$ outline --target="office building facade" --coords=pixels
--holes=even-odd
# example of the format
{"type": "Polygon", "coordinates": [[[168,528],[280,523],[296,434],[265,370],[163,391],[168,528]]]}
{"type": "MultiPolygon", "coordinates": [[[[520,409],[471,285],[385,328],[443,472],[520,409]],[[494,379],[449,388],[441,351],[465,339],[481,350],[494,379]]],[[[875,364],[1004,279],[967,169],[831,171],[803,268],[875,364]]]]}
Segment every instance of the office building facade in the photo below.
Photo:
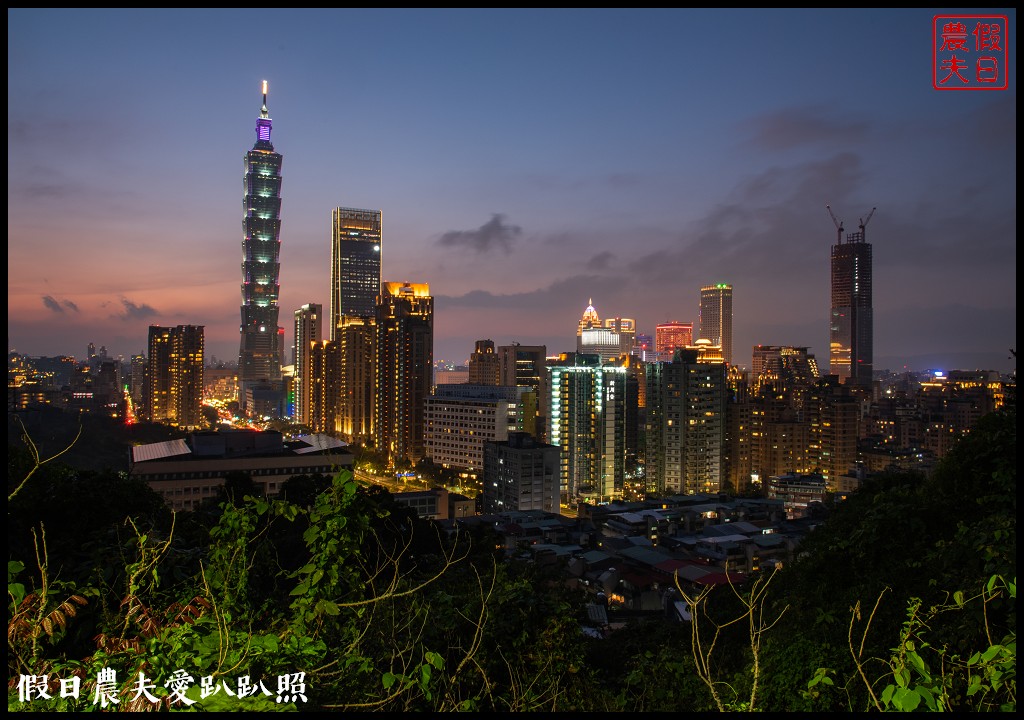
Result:
{"type": "Polygon", "coordinates": [[[675,350],[679,348],[686,348],[693,344],[693,323],[676,321],[671,321],[657,325],[655,333],[655,350],[667,360],[671,359],[675,350]]]}
{"type": "Polygon", "coordinates": [[[449,468],[455,468],[477,478],[483,470],[484,443],[488,441],[505,441],[516,429],[518,388],[484,384],[438,385],[426,402],[425,453],[434,463],[449,468]]]}
{"type": "Polygon", "coordinates": [[[549,399],[548,386],[547,351],[544,345],[529,346],[513,343],[512,345],[498,346],[497,353],[499,358],[501,385],[514,386],[528,389],[520,393],[519,402],[519,428],[539,440],[544,440],[546,430],[547,404],[549,399]]]}
{"type": "Polygon", "coordinates": [[[331,252],[330,322],[330,339],[335,340],[341,317],[349,316],[371,318],[375,316],[377,299],[381,291],[382,215],[381,210],[373,210],[338,207],[332,211],[331,252]]]}
{"type": "Polygon", "coordinates": [[[476,341],[474,351],[468,361],[468,382],[472,384],[487,385],[499,385],[501,381],[500,359],[496,353],[493,341],[488,339],[476,341]]]}
{"type": "Polygon", "coordinates": [[[732,329],[733,311],[733,287],[728,284],[721,283],[712,285],[701,287],[700,296],[699,339],[704,340],[709,340],[712,344],[721,346],[724,359],[727,364],[733,365],[732,329]]]}

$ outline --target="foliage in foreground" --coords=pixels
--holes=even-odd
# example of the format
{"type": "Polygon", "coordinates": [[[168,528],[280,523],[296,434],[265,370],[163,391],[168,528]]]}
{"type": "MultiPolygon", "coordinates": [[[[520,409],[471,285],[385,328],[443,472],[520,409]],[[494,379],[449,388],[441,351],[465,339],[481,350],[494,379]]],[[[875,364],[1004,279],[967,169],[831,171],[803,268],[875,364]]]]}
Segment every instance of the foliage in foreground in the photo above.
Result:
{"type": "Polygon", "coordinates": [[[604,640],[587,640],[578,631],[584,599],[565,590],[556,574],[505,560],[487,532],[446,534],[394,504],[386,493],[359,488],[348,475],[296,480],[281,501],[246,496],[243,478],[210,508],[174,516],[145,488],[116,475],[78,472],[12,451],[9,455],[8,661],[11,710],[250,710],[707,711],[1015,710],[1015,520],[1016,438],[1015,413],[988,417],[930,479],[905,475],[882,477],[836,509],[833,518],[804,541],[802,558],[773,578],[688,596],[697,623],[666,626],[663,619],[635,623],[604,640]],[[79,679],[79,697],[61,697],[79,679]],[[18,692],[36,699],[22,704],[18,692]]]}

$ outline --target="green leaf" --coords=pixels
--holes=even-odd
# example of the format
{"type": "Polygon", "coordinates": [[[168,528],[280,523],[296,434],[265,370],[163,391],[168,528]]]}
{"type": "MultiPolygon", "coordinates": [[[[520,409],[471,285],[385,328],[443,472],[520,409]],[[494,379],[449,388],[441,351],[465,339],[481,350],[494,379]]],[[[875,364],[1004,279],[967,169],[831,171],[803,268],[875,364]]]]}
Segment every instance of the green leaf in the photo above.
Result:
{"type": "Polygon", "coordinates": [[[983,652],[981,657],[983,662],[987,663],[991,661],[1001,650],[1001,646],[997,645],[993,645],[983,652]]]}
{"type": "Polygon", "coordinates": [[[19,605],[25,597],[25,586],[21,583],[8,583],[8,593],[13,596],[15,606],[19,605]]]}
{"type": "Polygon", "coordinates": [[[927,669],[923,660],[916,652],[911,652],[907,654],[907,658],[917,671],[928,679],[927,669]]]}
{"type": "Polygon", "coordinates": [[[883,703],[887,706],[891,704],[892,698],[894,693],[896,689],[894,685],[888,685],[884,690],[881,697],[883,703]]]}
{"type": "Polygon", "coordinates": [[[923,699],[927,708],[932,711],[937,711],[937,704],[933,693],[927,688],[923,686],[917,686],[916,691],[923,699]]]}
{"type": "Polygon", "coordinates": [[[386,672],[382,677],[382,684],[385,689],[390,689],[396,680],[396,676],[390,672],[386,672]]]}
{"type": "Polygon", "coordinates": [[[921,698],[916,691],[910,689],[902,688],[895,693],[894,704],[903,711],[912,711],[916,709],[920,703],[921,698]]]}

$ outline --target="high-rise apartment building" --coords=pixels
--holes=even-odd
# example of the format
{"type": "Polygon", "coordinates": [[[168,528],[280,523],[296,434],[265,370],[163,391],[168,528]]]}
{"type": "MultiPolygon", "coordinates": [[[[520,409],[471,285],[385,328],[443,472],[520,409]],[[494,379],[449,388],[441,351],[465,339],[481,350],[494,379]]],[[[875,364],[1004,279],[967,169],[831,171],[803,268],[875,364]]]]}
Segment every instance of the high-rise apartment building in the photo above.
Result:
{"type": "Polygon", "coordinates": [[[849,384],[838,384],[835,376],[827,376],[816,384],[814,393],[808,402],[808,414],[810,422],[809,460],[824,477],[830,490],[837,490],[842,476],[855,466],[858,460],[857,448],[860,430],[861,401],[855,388],[849,384]]]}
{"type": "Polygon", "coordinates": [[[700,297],[699,339],[710,340],[712,344],[721,346],[724,359],[727,364],[733,365],[732,347],[733,293],[732,285],[720,283],[702,287],[700,297]]]}
{"type": "Polygon", "coordinates": [[[314,303],[307,303],[294,312],[294,380],[293,384],[295,416],[296,421],[307,425],[311,424],[309,413],[312,396],[312,366],[310,360],[310,347],[312,342],[319,342],[322,338],[322,305],[314,303]]]}
{"type": "Polygon", "coordinates": [[[488,441],[484,443],[483,478],[483,508],[485,513],[498,513],[513,510],[541,510],[552,513],[559,513],[559,495],[560,451],[558,447],[540,442],[527,433],[511,432],[504,441],[488,441]]]}
{"type": "Polygon", "coordinates": [[[315,433],[319,433],[333,435],[337,434],[340,414],[340,399],[342,395],[342,358],[339,344],[334,341],[324,341],[318,340],[309,342],[308,351],[309,377],[306,391],[307,401],[304,423],[315,433]]]}
{"type": "Polygon", "coordinates": [[[425,405],[431,391],[433,363],[433,300],[427,284],[384,282],[377,304],[377,386],[374,436],[377,450],[388,455],[389,466],[395,466],[404,460],[414,464],[424,456],[425,405]]]}
{"type": "Polygon", "coordinates": [[[330,339],[336,339],[338,325],[342,317],[350,316],[371,318],[375,316],[377,299],[381,292],[382,211],[338,207],[332,211],[330,314],[330,339]]]}
{"type": "Polygon", "coordinates": [[[274,150],[271,140],[272,123],[267,106],[267,84],[263,82],[263,103],[256,126],[256,142],[244,158],[244,176],[242,264],[242,294],[239,363],[239,382],[240,396],[245,399],[247,390],[258,384],[280,384],[284,330],[278,326],[279,307],[281,176],[282,156],[274,150]]]}
{"type": "Polygon", "coordinates": [[[866,219],[861,221],[857,232],[846,235],[846,242],[843,242],[843,226],[837,222],[837,241],[831,250],[830,374],[838,376],[843,383],[864,386],[871,386],[873,371],[872,245],[865,241],[865,228],[873,213],[873,209],[866,219]]]}
{"type": "Polygon", "coordinates": [[[567,503],[573,503],[578,499],[599,502],[621,498],[624,485],[627,450],[627,368],[610,364],[602,365],[598,355],[564,353],[550,367],[549,442],[561,448],[560,493],[567,503]]]}
{"type": "Polygon", "coordinates": [[[151,422],[162,423],[185,429],[198,429],[204,427],[205,423],[202,412],[204,351],[204,326],[181,325],[174,327],[149,326],[148,355],[144,377],[144,418],[151,422]]]}
{"type": "Polygon", "coordinates": [[[657,325],[655,335],[655,350],[666,359],[671,359],[675,350],[681,348],[687,348],[693,344],[693,323],[676,321],[671,321],[657,325]]]}
{"type": "Polygon", "coordinates": [[[646,376],[647,384],[646,466],[648,491],[670,494],[718,493],[722,488],[726,422],[725,416],[727,395],[726,366],[721,360],[701,359],[698,346],[690,349],[676,350],[672,362],[649,363],[646,376]]]}
{"type": "Polygon", "coordinates": [[[372,317],[343,316],[336,330],[336,338],[334,342],[338,347],[341,376],[336,432],[348,442],[362,444],[373,438],[376,386],[377,354],[376,319],[372,317]]]}

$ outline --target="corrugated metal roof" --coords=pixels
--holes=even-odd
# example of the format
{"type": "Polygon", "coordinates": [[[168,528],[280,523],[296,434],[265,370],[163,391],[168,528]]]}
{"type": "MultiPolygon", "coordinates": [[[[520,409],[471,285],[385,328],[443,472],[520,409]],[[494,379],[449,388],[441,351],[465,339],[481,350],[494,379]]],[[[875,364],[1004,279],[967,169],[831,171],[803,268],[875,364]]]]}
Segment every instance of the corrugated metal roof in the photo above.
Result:
{"type": "Polygon", "coordinates": [[[608,623],[607,607],[597,604],[588,604],[586,607],[589,621],[603,625],[607,625],[608,623]]]}
{"type": "Polygon", "coordinates": [[[349,444],[337,438],[322,434],[314,434],[310,435],[302,435],[297,438],[309,447],[300,447],[293,450],[296,454],[306,454],[314,452],[320,452],[345,447],[349,444]]]}
{"type": "Polygon", "coordinates": [[[132,462],[143,462],[181,455],[191,455],[191,450],[182,438],[173,440],[136,446],[132,447],[132,462]]]}

